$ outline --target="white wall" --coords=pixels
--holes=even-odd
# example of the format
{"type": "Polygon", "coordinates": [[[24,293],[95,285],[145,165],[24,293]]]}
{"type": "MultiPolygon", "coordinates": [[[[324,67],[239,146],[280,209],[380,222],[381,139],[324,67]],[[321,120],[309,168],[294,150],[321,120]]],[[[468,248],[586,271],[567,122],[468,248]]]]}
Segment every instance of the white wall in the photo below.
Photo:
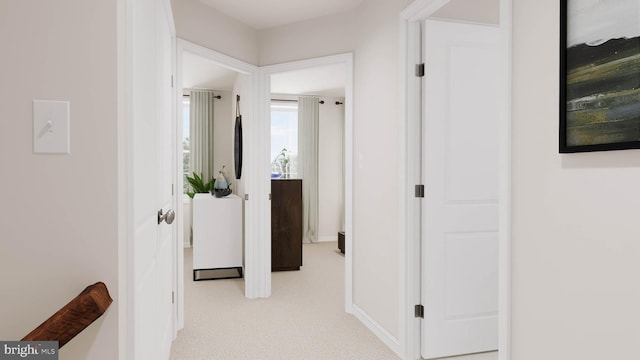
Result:
{"type": "Polygon", "coordinates": [[[0,301],[0,340],[19,340],[88,286],[98,281],[105,281],[114,302],[103,316],[65,346],[60,353],[60,359],[99,359],[112,360],[118,352],[118,270],[117,157],[117,26],[116,1],[59,0],[54,2],[29,0],[18,1],[0,0],[0,42],[4,46],[0,60],[0,101],[2,129],[0,133],[0,163],[2,167],[0,190],[3,205],[0,209],[0,283],[2,287],[0,301]],[[71,155],[32,155],[32,99],[70,100],[71,128],[71,155]]]}
{"type": "MultiPolygon", "coordinates": [[[[231,95],[232,99],[231,110],[233,115],[230,120],[231,126],[231,133],[234,134],[236,109],[236,95],[240,95],[240,113],[242,117],[243,130],[246,126],[247,121],[252,121],[247,116],[252,105],[248,100],[252,91],[251,84],[252,86],[251,80],[249,75],[240,74],[236,80],[231,95]]],[[[241,179],[232,181],[234,181],[233,189],[235,194],[243,197],[245,193],[244,181],[246,170],[243,165],[241,176],[241,179]]],[[[233,157],[234,147],[233,140],[230,144],[232,157],[231,168],[228,173],[235,179],[235,158],[233,157]]],[[[243,155],[245,159],[243,162],[246,163],[246,148],[247,144],[243,143],[244,147],[243,155]]],[[[243,133],[246,140],[246,130],[243,133]]]]}
{"type": "Polygon", "coordinates": [[[640,150],[633,150],[559,155],[558,150],[558,88],[559,8],[556,0],[525,1],[513,0],[513,223],[512,248],[512,360],[557,359],[599,360],[604,359],[640,359],[640,283],[637,278],[640,273],[640,228],[638,222],[640,199],[640,150]]]}
{"type": "Polygon", "coordinates": [[[257,31],[242,23],[221,13],[197,0],[171,0],[177,37],[187,40],[218,52],[244,61],[251,64],[258,64],[258,35],[257,31]]]}
{"type": "Polygon", "coordinates": [[[343,156],[342,143],[344,123],[344,105],[335,105],[336,101],[344,102],[344,98],[320,97],[326,103],[319,105],[319,205],[318,237],[320,241],[337,241],[337,233],[344,230],[344,205],[342,201],[343,173],[343,156]]]}
{"type": "Polygon", "coordinates": [[[398,216],[397,195],[385,195],[381,185],[381,175],[389,172],[393,175],[385,178],[385,188],[397,188],[398,141],[399,37],[399,14],[411,1],[368,0],[351,12],[267,30],[260,33],[260,65],[264,65],[346,52],[354,52],[354,194],[353,242],[354,250],[354,304],[394,338],[399,336],[399,310],[398,216]]]}
{"type": "Polygon", "coordinates": [[[398,122],[399,103],[398,99],[399,79],[399,14],[411,1],[376,1],[367,4],[361,15],[364,19],[358,44],[355,49],[354,76],[354,229],[353,239],[354,255],[354,303],[392,335],[399,337],[399,274],[398,203],[396,194],[386,195],[385,189],[398,189],[398,180],[396,176],[383,176],[389,173],[394,174],[398,168],[398,122]]]}
{"type": "Polygon", "coordinates": [[[295,60],[299,60],[335,54],[350,52],[354,50],[355,45],[358,41],[358,35],[362,31],[359,27],[360,18],[359,13],[360,7],[344,13],[313,19],[299,23],[266,29],[259,32],[259,65],[264,66],[295,60]]]}
{"type": "MultiPolygon", "coordinates": [[[[231,110],[233,114],[233,120],[232,130],[235,131],[236,99],[236,95],[240,95],[240,114],[242,115],[243,127],[248,119],[246,115],[251,107],[252,105],[247,100],[251,91],[251,80],[249,75],[241,75],[237,76],[231,95],[232,101],[231,110]]],[[[233,180],[232,188],[234,193],[241,197],[244,197],[245,191],[245,184],[246,170],[242,168],[241,179],[236,179],[235,166],[235,159],[233,159],[229,173],[233,180]]],[[[242,221],[243,251],[243,266],[245,263],[245,239],[246,235],[245,226],[246,219],[245,208],[245,200],[242,204],[243,217],[242,221]]],[[[231,147],[232,155],[234,150],[234,145],[232,141],[231,147]]],[[[246,150],[242,152],[246,154],[246,150]]],[[[247,163],[245,159],[243,163],[247,163]]]]}

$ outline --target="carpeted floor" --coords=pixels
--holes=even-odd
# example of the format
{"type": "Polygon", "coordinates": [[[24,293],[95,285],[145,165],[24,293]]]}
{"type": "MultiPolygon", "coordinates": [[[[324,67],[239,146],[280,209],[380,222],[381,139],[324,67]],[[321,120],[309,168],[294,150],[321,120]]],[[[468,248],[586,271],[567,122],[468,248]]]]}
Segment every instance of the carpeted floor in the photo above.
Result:
{"type": "Polygon", "coordinates": [[[257,299],[251,300],[244,298],[244,284],[242,279],[217,280],[192,282],[192,249],[185,249],[185,328],[180,331],[172,346],[171,360],[212,360],[269,359],[322,360],[353,359],[388,360],[399,358],[354,317],[344,312],[344,256],[338,252],[336,242],[303,245],[303,266],[300,271],[274,272],[272,278],[272,296],[267,299],[257,299]]]}
{"type": "MultiPolygon", "coordinates": [[[[192,249],[185,249],[185,328],[180,331],[172,346],[171,360],[265,360],[269,359],[280,360],[294,359],[299,360],[393,360],[399,358],[362,324],[354,317],[344,312],[344,256],[338,251],[336,242],[303,245],[303,266],[300,271],[274,272],[272,278],[272,294],[271,298],[249,300],[244,297],[244,283],[242,279],[217,280],[192,282],[192,249]]],[[[497,352],[451,358],[447,360],[497,360],[497,352]]]]}

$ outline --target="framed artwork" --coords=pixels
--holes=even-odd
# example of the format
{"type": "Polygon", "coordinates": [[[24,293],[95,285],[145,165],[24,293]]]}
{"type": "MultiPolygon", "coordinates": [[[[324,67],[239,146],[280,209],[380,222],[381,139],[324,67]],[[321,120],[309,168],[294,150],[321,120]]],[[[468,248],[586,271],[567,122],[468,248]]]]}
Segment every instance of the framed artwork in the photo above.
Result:
{"type": "Polygon", "coordinates": [[[640,0],[560,0],[560,137],[559,145],[560,153],[630,149],[640,148],[640,0]]]}

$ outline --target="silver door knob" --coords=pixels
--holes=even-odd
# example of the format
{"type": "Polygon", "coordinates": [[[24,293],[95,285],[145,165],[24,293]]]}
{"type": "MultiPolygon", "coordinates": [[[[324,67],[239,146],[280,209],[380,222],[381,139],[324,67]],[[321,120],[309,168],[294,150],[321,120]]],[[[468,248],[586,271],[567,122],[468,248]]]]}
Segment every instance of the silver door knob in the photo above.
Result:
{"type": "Polygon", "coordinates": [[[164,221],[168,224],[172,224],[175,218],[175,212],[170,209],[165,214],[161,208],[158,212],[158,215],[157,220],[159,225],[162,221],[164,221]]]}

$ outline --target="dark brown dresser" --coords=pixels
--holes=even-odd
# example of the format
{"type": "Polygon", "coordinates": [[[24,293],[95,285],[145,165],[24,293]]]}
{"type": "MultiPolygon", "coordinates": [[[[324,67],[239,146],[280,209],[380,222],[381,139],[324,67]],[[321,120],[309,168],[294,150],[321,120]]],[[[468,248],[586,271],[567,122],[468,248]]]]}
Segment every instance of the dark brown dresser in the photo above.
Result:
{"type": "Polygon", "coordinates": [[[302,265],[302,179],[281,179],[279,180],[271,180],[271,233],[272,271],[299,270],[302,265]]]}
{"type": "Polygon", "coordinates": [[[338,232],[338,247],[342,254],[345,254],[345,234],[342,230],[341,232],[338,232]]]}

